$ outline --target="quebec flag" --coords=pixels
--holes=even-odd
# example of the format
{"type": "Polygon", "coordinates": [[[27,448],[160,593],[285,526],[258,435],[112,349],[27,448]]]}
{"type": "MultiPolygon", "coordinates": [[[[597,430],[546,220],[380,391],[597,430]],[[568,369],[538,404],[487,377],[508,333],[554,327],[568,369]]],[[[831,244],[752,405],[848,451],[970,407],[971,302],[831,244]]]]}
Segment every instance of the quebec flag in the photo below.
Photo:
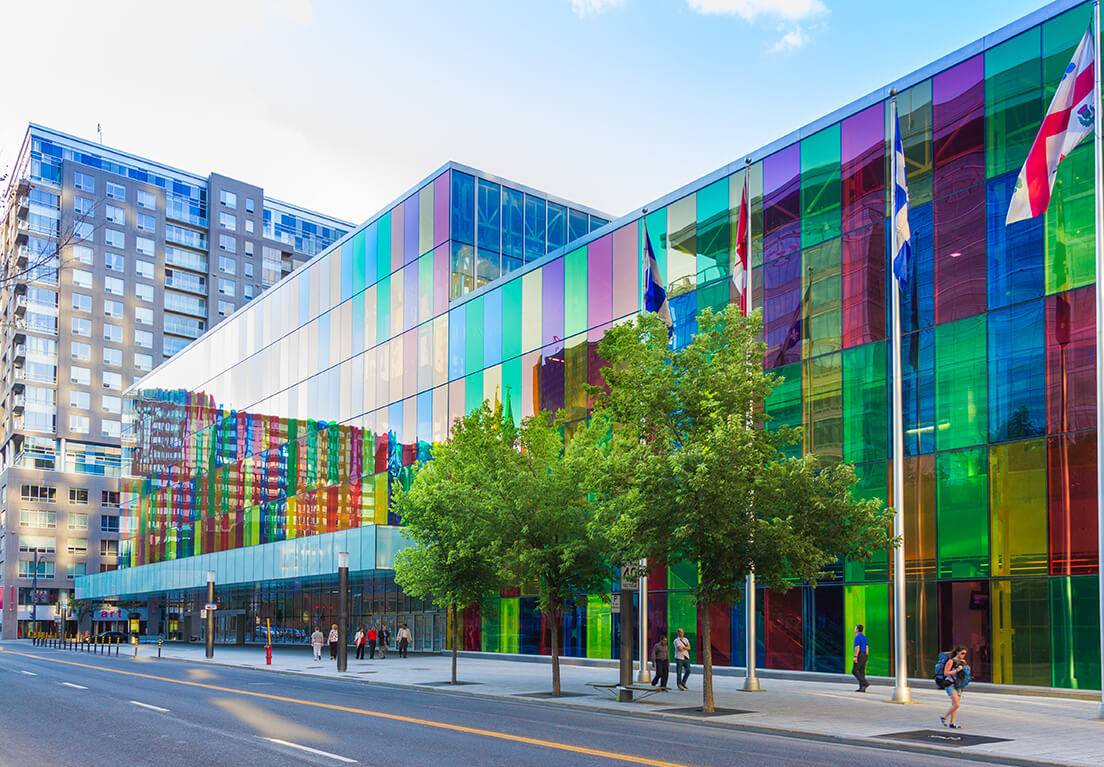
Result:
{"type": "Polygon", "coordinates": [[[901,285],[907,282],[911,256],[911,233],[908,219],[909,205],[905,160],[900,133],[899,120],[895,111],[894,116],[894,135],[895,205],[893,221],[896,235],[897,250],[893,255],[892,267],[893,273],[901,285]]]}
{"type": "Polygon", "coordinates": [[[645,310],[649,312],[656,312],[670,330],[673,326],[666,292],[663,286],[656,257],[645,227],[644,236],[646,254],[645,293],[645,310]]]}

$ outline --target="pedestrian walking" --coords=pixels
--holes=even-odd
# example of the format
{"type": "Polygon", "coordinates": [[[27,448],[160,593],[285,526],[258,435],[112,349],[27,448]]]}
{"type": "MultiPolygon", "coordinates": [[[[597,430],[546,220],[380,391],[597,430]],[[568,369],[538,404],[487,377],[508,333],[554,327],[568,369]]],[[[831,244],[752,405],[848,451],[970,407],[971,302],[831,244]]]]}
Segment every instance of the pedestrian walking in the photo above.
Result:
{"type": "Polygon", "coordinates": [[[381,659],[385,659],[389,645],[390,632],[385,622],[380,629],[378,640],[379,640],[379,650],[381,659]]]}
{"type": "Polygon", "coordinates": [[[366,639],[364,630],[362,626],[358,626],[358,629],[354,638],[354,642],[356,649],[356,659],[361,660],[363,659],[365,647],[365,639],[366,639]]]}
{"type": "Polygon", "coordinates": [[[859,687],[855,692],[865,693],[869,685],[865,673],[868,657],[868,641],[864,634],[864,628],[863,624],[858,624],[855,628],[854,632],[853,653],[853,669],[852,673],[858,682],[859,687]]]}
{"type": "Polygon", "coordinates": [[[316,626],[315,629],[310,638],[313,651],[313,656],[315,661],[321,661],[321,650],[325,638],[319,627],[316,626]]]}
{"type": "Polygon", "coordinates": [[[667,689],[670,663],[669,660],[669,653],[666,636],[662,636],[658,642],[652,647],[652,661],[655,674],[651,683],[653,686],[657,686],[663,689],[667,689]]]}
{"type": "Polygon", "coordinates": [[[338,646],[339,638],[337,625],[333,624],[329,633],[328,640],[330,651],[331,660],[336,660],[338,653],[338,646]]]}
{"type": "Polygon", "coordinates": [[[366,635],[370,660],[374,660],[377,646],[377,632],[375,626],[370,626],[367,631],[367,637],[366,635]]]}
{"type": "Polygon", "coordinates": [[[947,713],[940,718],[941,723],[952,729],[963,729],[956,722],[956,718],[964,688],[969,684],[971,676],[970,668],[966,660],[967,650],[964,646],[956,645],[950,653],[941,654],[942,667],[941,674],[936,674],[936,684],[944,688],[951,700],[951,705],[947,713]]]}
{"type": "Polygon", "coordinates": [[[403,623],[396,636],[400,658],[408,658],[408,649],[412,641],[412,635],[406,623],[403,623]]]}
{"type": "Polygon", "coordinates": [[[686,683],[690,675],[690,642],[685,636],[683,628],[678,628],[674,644],[676,664],[676,679],[677,685],[680,690],[688,690],[686,683]]]}

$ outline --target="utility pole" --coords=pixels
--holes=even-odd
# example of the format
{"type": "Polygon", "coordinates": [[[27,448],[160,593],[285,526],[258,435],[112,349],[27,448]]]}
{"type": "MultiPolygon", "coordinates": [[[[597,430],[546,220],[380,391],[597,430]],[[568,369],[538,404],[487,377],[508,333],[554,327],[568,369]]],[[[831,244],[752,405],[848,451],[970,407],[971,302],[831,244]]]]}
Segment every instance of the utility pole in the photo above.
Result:
{"type": "Polygon", "coordinates": [[[632,690],[623,688],[630,687],[633,683],[633,648],[634,640],[632,626],[633,609],[632,592],[627,586],[626,570],[630,569],[626,566],[621,568],[620,577],[620,659],[619,664],[621,689],[618,698],[619,702],[631,702],[633,697],[632,690]]]}

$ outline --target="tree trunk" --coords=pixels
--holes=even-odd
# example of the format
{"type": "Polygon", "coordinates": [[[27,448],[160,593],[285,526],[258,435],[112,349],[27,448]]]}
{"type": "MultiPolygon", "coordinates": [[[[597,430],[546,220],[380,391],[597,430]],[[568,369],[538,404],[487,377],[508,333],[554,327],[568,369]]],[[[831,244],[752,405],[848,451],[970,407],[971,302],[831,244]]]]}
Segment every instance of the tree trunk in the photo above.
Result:
{"type": "Polygon", "coordinates": [[[558,698],[561,694],[560,679],[559,652],[558,633],[559,621],[555,612],[553,610],[551,624],[551,636],[552,670],[553,695],[558,698]]]}
{"type": "Polygon", "coordinates": [[[703,713],[710,713],[714,712],[714,700],[712,680],[711,626],[710,617],[710,605],[706,604],[699,607],[702,611],[701,617],[702,633],[703,693],[703,713]]]}
{"type": "Polygon", "coordinates": [[[452,669],[451,684],[457,685],[457,670],[458,648],[459,641],[461,634],[459,627],[460,616],[457,604],[452,605],[453,622],[452,661],[452,669]]]}

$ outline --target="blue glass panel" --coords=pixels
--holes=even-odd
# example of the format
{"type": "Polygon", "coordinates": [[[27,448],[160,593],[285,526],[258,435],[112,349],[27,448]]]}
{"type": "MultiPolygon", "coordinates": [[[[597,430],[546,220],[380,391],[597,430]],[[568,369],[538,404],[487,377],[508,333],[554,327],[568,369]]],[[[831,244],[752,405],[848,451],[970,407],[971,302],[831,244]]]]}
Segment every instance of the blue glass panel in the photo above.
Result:
{"type": "MultiPolygon", "coordinates": [[[[934,264],[932,204],[910,209],[909,222],[911,231],[912,255],[909,278],[901,295],[901,324],[902,334],[921,328],[930,327],[934,322],[934,264]]],[[[887,239],[886,255],[888,260],[892,258],[887,239]]],[[[888,279],[892,272],[887,263],[886,274],[888,279]]],[[[886,227],[886,238],[891,236],[890,228],[886,227]]],[[[886,302],[888,307],[893,302],[886,302]]]]}
{"type": "Polygon", "coordinates": [[[478,238],[477,246],[481,249],[485,248],[498,252],[500,248],[500,186],[479,178],[478,186],[477,232],[478,238]]]}
{"type": "Polygon", "coordinates": [[[546,205],[544,200],[527,194],[525,201],[525,261],[532,261],[545,255],[546,219],[546,205]]]}
{"type": "Polygon", "coordinates": [[[988,316],[989,437],[991,441],[1018,439],[1045,434],[1047,420],[1046,405],[1046,378],[1044,301],[1037,300],[1026,304],[992,312],[988,316]]]}
{"type": "Polygon", "coordinates": [[[932,329],[926,329],[902,337],[902,397],[905,452],[909,455],[934,452],[935,447],[935,423],[934,339],[932,329]]]}
{"type": "Polygon", "coordinates": [[[566,245],[567,229],[567,209],[563,206],[548,201],[547,206],[547,252],[552,252],[566,245]]]}
{"type": "Polygon", "coordinates": [[[583,212],[572,209],[569,211],[568,230],[568,241],[571,242],[586,235],[589,230],[589,224],[588,215],[583,212]]]}
{"type": "Polygon", "coordinates": [[[451,239],[460,241],[469,244],[475,244],[475,225],[474,221],[475,203],[475,181],[473,177],[467,174],[454,170],[451,173],[451,214],[450,233],[451,239]]]}
{"type": "Polygon", "coordinates": [[[417,433],[416,437],[419,443],[432,443],[432,416],[433,392],[429,390],[417,395],[417,433]]]}
{"type": "Polygon", "coordinates": [[[461,379],[465,374],[466,357],[465,353],[466,343],[466,305],[463,305],[449,312],[449,380],[461,379]]]}
{"type": "Polygon", "coordinates": [[[524,196],[522,192],[504,187],[502,191],[502,251],[503,255],[518,259],[524,258],[524,196]]]}
{"type": "Polygon", "coordinates": [[[1044,232],[1044,215],[1006,226],[1005,221],[1010,200],[1015,188],[1018,172],[990,180],[987,185],[988,308],[994,309],[1041,297],[1045,291],[1044,263],[1045,257],[1044,232]]]}
{"type": "Polygon", "coordinates": [[[501,289],[495,289],[485,295],[483,303],[483,314],[484,367],[490,367],[499,364],[502,360],[502,305],[503,295],[501,289]]]}

